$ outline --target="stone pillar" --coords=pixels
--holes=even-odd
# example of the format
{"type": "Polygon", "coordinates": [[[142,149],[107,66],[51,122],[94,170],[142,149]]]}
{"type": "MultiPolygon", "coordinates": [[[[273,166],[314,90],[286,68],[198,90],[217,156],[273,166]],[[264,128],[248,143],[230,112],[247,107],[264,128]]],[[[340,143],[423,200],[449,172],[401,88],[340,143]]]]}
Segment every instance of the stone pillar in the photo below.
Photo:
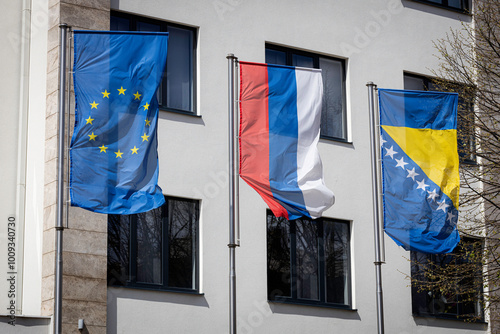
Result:
{"type": "MultiPolygon", "coordinates": [[[[64,333],[106,333],[106,311],[107,289],[106,279],[107,267],[107,216],[75,208],[69,208],[69,228],[63,231],[63,273],[62,328],[64,333]],[[84,319],[86,327],[83,332],[78,331],[78,319],[84,319]]],[[[45,155],[45,190],[44,213],[42,295],[42,315],[52,316],[54,311],[55,253],[56,196],[57,182],[58,100],[59,46],[59,24],[66,23],[74,30],[80,29],[109,30],[110,0],[49,0],[48,58],[45,155]]],[[[70,125],[72,128],[74,119],[74,95],[72,90],[69,108],[72,114],[70,125]]]]}

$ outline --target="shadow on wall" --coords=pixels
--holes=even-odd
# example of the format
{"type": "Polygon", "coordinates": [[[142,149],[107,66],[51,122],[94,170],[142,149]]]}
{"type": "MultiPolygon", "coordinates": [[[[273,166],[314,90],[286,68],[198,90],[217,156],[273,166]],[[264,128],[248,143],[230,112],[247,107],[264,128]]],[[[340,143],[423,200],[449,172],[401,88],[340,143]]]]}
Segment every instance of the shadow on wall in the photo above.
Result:
{"type": "Polygon", "coordinates": [[[473,331],[484,331],[488,329],[488,324],[483,322],[478,322],[474,323],[470,322],[466,322],[454,319],[442,319],[431,317],[414,317],[414,321],[417,326],[423,326],[439,328],[454,329],[458,329],[463,330],[465,329],[473,331]]]}
{"type": "Polygon", "coordinates": [[[51,317],[36,317],[16,316],[15,319],[11,319],[11,317],[5,316],[0,316],[0,333],[5,334],[45,334],[50,332],[51,322],[51,317]],[[15,325],[9,324],[14,320],[15,325]]]}
{"type": "Polygon", "coordinates": [[[111,324],[117,324],[118,318],[117,309],[118,311],[118,300],[130,300],[139,301],[145,303],[150,303],[151,305],[158,304],[178,304],[203,307],[209,308],[208,302],[203,294],[195,294],[181,293],[162,291],[152,291],[141,289],[135,289],[116,287],[108,287],[107,292],[107,322],[108,326],[111,324]]]}
{"type": "Polygon", "coordinates": [[[360,321],[361,319],[358,312],[355,310],[348,310],[332,308],[314,307],[297,307],[297,305],[292,305],[283,303],[269,303],[272,313],[300,315],[307,316],[323,317],[340,319],[351,320],[355,320],[360,321]]]}

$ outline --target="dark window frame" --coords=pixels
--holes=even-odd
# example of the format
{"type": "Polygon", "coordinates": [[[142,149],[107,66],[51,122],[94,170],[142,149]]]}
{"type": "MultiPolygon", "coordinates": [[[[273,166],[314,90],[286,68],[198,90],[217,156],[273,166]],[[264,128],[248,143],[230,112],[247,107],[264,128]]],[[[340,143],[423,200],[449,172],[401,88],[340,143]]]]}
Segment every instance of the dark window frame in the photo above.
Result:
{"type": "Polygon", "coordinates": [[[313,68],[320,69],[320,58],[336,61],[340,62],[342,66],[342,115],[343,113],[342,122],[342,132],[344,133],[344,137],[337,137],[325,135],[322,133],[320,133],[320,138],[323,139],[348,143],[347,112],[346,82],[346,60],[344,59],[327,56],[324,55],[283,46],[267,43],[265,45],[265,50],[272,50],[286,53],[286,66],[292,66],[292,61],[293,55],[297,55],[302,56],[309,57],[313,59],[313,68]]]}
{"type": "Polygon", "coordinates": [[[428,5],[458,12],[466,14],[470,14],[470,5],[469,0],[460,0],[460,8],[455,7],[450,5],[448,0],[440,0],[440,2],[436,2],[428,0],[413,0],[411,1],[422,3],[428,5]]]}
{"type": "MultiPolygon", "coordinates": [[[[192,57],[191,75],[192,79],[191,88],[191,96],[192,111],[166,107],[166,101],[158,101],[160,111],[166,111],[199,117],[197,109],[197,58],[197,29],[192,27],[166,21],[159,20],[128,13],[112,10],[110,11],[110,20],[114,17],[129,20],[129,31],[137,31],[137,23],[141,22],[160,26],[160,32],[168,32],[169,27],[182,29],[190,31],[193,33],[192,57]]],[[[162,96],[167,96],[167,85],[162,83],[166,81],[166,76],[165,74],[160,88],[162,96]]],[[[170,51],[168,51],[167,58],[170,51]]]]}
{"type": "MultiPolygon", "coordinates": [[[[476,147],[476,143],[474,135],[473,134],[465,144],[467,144],[471,146],[470,150],[471,154],[467,156],[460,151],[458,146],[457,148],[459,153],[460,163],[470,165],[477,165],[477,157],[475,153],[476,147]]],[[[437,86],[438,84],[434,83],[432,78],[424,76],[405,72],[404,75],[404,79],[406,77],[415,79],[422,80],[425,90],[431,91],[435,91],[435,89],[429,89],[433,85],[437,86]]],[[[460,92],[459,95],[459,108],[458,113],[467,111],[473,115],[474,111],[473,110],[474,106],[473,103],[461,101],[460,92]]],[[[460,122],[461,117],[458,115],[457,133],[458,137],[458,145],[461,145],[460,132],[461,127],[460,122]]],[[[470,124],[466,127],[470,127],[469,131],[474,132],[475,124],[470,124]]],[[[459,87],[460,83],[455,86],[459,87]]]]}
{"type": "Polygon", "coordinates": [[[352,278],[351,235],[351,222],[344,220],[323,217],[314,220],[308,219],[300,219],[288,221],[284,218],[276,218],[270,210],[267,210],[266,222],[267,274],[268,301],[274,302],[291,304],[352,310],[352,278]],[[336,224],[341,224],[346,225],[348,243],[345,254],[345,264],[347,264],[347,275],[345,279],[346,284],[343,290],[347,292],[347,303],[327,302],[327,284],[325,258],[324,227],[324,221],[336,224]],[[318,263],[318,294],[319,300],[303,298],[298,297],[297,284],[298,270],[296,232],[296,221],[308,221],[317,224],[318,254],[317,253],[318,263]],[[270,259],[269,219],[277,219],[289,224],[290,260],[288,278],[290,287],[289,296],[279,295],[280,289],[275,286],[271,286],[270,277],[270,259]]]}
{"type": "MultiPolygon", "coordinates": [[[[479,322],[484,322],[484,310],[482,306],[482,302],[483,288],[482,283],[473,282],[478,285],[478,289],[476,297],[477,299],[473,301],[462,300],[461,296],[458,292],[453,296],[457,299],[450,301],[456,304],[457,313],[445,312],[438,308],[445,308],[444,299],[448,303],[447,297],[436,291],[422,291],[419,287],[412,285],[411,289],[412,297],[412,312],[414,316],[428,317],[453,320],[479,322]],[[463,311],[475,303],[477,305],[473,306],[475,314],[471,316],[463,311]]],[[[463,251],[462,246],[465,241],[465,247],[469,247],[481,240],[467,237],[463,237],[460,243],[451,253],[443,254],[428,254],[411,251],[411,270],[412,280],[417,274],[420,279],[427,280],[422,272],[425,268],[423,261],[429,261],[435,265],[440,262],[442,266],[446,266],[446,263],[454,262],[458,264],[469,263],[459,257],[454,260],[454,254],[459,254],[463,251]]],[[[476,277],[467,277],[457,273],[457,277],[461,277],[462,280],[471,279],[474,281],[476,277]]],[[[482,273],[482,268],[481,263],[477,263],[478,267],[478,273],[482,273]]],[[[481,249],[484,249],[484,245],[481,241],[481,249]]]]}
{"type": "Polygon", "coordinates": [[[199,278],[200,257],[199,248],[200,238],[199,234],[200,224],[200,203],[198,200],[169,196],[165,196],[166,203],[162,207],[161,217],[162,221],[161,270],[161,283],[150,283],[138,282],[137,267],[138,267],[137,252],[138,243],[137,236],[137,215],[108,215],[108,230],[111,226],[110,220],[126,217],[129,219],[127,249],[127,263],[122,263],[122,272],[121,277],[117,277],[116,274],[110,271],[110,245],[112,245],[112,235],[108,232],[108,267],[107,282],[108,286],[160,291],[180,292],[194,294],[199,294],[199,278]],[[169,261],[170,239],[169,237],[170,227],[167,216],[168,212],[163,209],[169,205],[169,201],[184,201],[195,205],[194,212],[190,212],[190,215],[194,215],[196,225],[193,232],[194,236],[194,240],[190,240],[194,245],[192,261],[193,261],[193,270],[191,273],[193,281],[191,288],[181,287],[177,287],[169,285],[169,278],[171,278],[169,271],[169,261]]]}

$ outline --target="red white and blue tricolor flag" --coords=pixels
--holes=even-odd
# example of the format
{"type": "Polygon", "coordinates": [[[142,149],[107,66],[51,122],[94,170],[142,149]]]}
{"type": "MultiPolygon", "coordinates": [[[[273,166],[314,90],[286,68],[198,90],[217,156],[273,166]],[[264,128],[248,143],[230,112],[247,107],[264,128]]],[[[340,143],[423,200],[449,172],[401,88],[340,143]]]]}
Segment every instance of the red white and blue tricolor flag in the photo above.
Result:
{"type": "Polygon", "coordinates": [[[321,74],[321,70],[276,65],[240,62],[240,177],[258,192],[277,217],[284,217],[290,220],[304,216],[312,218],[317,218],[334,203],[334,193],[326,187],[323,178],[322,165],[317,147],[320,131],[323,86],[321,74]]]}

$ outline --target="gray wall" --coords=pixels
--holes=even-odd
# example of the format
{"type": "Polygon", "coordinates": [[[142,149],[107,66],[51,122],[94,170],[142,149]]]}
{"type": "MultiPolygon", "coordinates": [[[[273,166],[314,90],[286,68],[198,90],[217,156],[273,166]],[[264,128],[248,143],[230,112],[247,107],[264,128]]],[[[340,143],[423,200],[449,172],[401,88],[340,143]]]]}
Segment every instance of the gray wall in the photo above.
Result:
{"type": "MultiPolygon", "coordinates": [[[[76,29],[107,29],[109,8],[198,28],[197,69],[197,107],[199,118],[161,111],[159,125],[160,185],[167,195],[199,199],[201,204],[200,247],[200,295],[113,288],[106,287],[106,217],[76,209],[70,212],[70,230],[65,231],[64,313],[63,320],[65,332],[76,332],[77,319],[86,318],[89,333],[226,333],[228,328],[228,275],[227,102],[227,53],[234,53],[240,60],[264,62],[264,47],[266,42],[297,48],[346,60],[348,132],[349,143],[321,140],[319,145],[327,186],[336,193],[336,203],[324,216],[351,221],[352,236],[352,279],[353,311],[271,303],[267,302],[266,262],[266,205],[255,191],[242,182],[240,190],[241,214],[241,247],[237,248],[238,333],[373,333],[376,327],[375,290],[368,110],[366,82],[372,81],[382,88],[403,88],[403,71],[429,76],[438,65],[432,41],[442,37],[451,29],[469,23],[472,17],[404,0],[280,1],[242,0],[109,0],[45,0],[37,3],[38,12],[46,12],[45,22],[40,15],[41,34],[36,35],[31,64],[30,91],[32,116],[27,128],[30,135],[25,156],[31,157],[22,169],[18,162],[19,130],[22,96],[20,47],[6,39],[11,35],[0,34],[8,48],[1,51],[2,78],[0,85],[3,98],[0,152],[3,190],[0,194],[0,213],[5,216],[18,211],[25,213],[32,228],[27,229],[25,255],[24,303],[29,314],[50,316],[53,312],[55,179],[57,126],[58,24],[64,21],[76,29]],[[27,180],[29,207],[23,210],[16,181],[20,172],[27,180]]],[[[383,268],[386,333],[481,333],[487,331],[487,325],[414,318],[411,312],[411,293],[404,275],[410,273],[409,254],[386,239],[386,263],[383,268]]],[[[10,1],[2,11],[1,30],[21,35],[22,2],[10,1]]],[[[17,317],[16,333],[46,333],[50,326],[50,318],[17,317]]],[[[0,332],[10,333],[14,329],[0,318],[0,332]]]]}
{"type": "MultiPolygon", "coordinates": [[[[376,327],[376,317],[371,185],[367,93],[366,82],[371,81],[384,88],[403,88],[403,71],[427,75],[438,65],[432,41],[443,36],[452,27],[457,28],[471,17],[411,2],[398,0],[384,1],[351,0],[347,1],[229,1],[225,0],[209,1],[122,0],[111,2],[112,9],[198,27],[198,112],[202,118],[197,118],[165,112],[160,115],[159,128],[160,184],[165,194],[200,199],[202,204],[201,223],[201,288],[203,295],[198,296],[113,288],[108,288],[108,333],[133,333],[145,330],[156,333],[165,329],[174,333],[224,333],[228,327],[228,194],[226,178],[227,167],[227,53],[233,53],[243,61],[264,62],[264,47],[266,42],[279,44],[346,59],[347,69],[347,99],[349,143],[320,140],[319,149],[322,157],[326,184],[336,193],[336,203],[324,216],[352,221],[352,278],[354,311],[267,303],[266,262],[266,205],[255,191],[242,182],[240,190],[241,216],[241,247],[236,249],[237,259],[238,320],[241,333],[373,333],[376,327]]],[[[452,333],[484,330],[487,326],[436,320],[419,320],[412,316],[409,283],[404,274],[410,274],[409,255],[388,239],[386,245],[387,263],[383,267],[387,333],[452,333]]]]}

